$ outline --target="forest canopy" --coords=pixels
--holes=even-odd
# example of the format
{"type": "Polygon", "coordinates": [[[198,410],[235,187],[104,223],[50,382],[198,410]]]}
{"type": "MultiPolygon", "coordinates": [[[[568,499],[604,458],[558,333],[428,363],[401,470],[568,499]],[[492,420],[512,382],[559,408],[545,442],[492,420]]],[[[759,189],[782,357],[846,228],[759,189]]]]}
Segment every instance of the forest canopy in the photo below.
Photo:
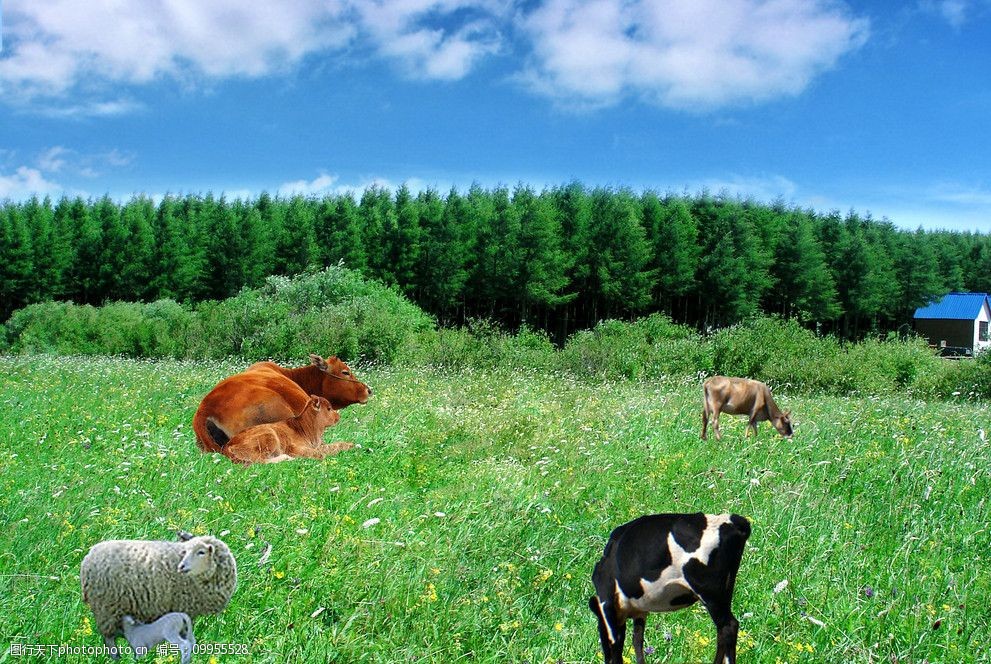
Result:
{"type": "Polygon", "coordinates": [[[261,195],[251,201],[197,194],[167,195],[157,203],[142,195],[120,202],[110,199],[50,198],[0,203],[0,321],[25,304],[54,300],[97,305],[111,301],[153,301],[164,298],[190,303],[227,298],[263,283],[268,275],[294,275],[311,268],[341,263],[399,290],[447,325],[485,317],[513,329],[522,323],[549,331],[557,340],[607,318],[631,318],[657,312],[699,329],[721,327],[760,313],[782,315],[849,339],[910,324],[913,310],[937,296],[953,290],[991,292],[991,237],[979,233],[898,229],[894,224],[852,211],[822,213],[777,202],[769,204],[722,194],[677,195],[587,186],[573,182],[539,191],[529,186],[412,191],[404,186],[394,191],[374,186],[357,195],[348,192],[318,197],[261,195]]]}

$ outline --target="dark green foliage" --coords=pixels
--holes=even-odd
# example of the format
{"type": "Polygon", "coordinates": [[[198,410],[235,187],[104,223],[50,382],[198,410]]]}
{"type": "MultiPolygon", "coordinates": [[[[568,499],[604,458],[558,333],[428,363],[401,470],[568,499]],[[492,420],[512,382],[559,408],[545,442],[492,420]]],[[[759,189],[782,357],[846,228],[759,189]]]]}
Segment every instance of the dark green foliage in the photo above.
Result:
{"type": "Polygon", "coordinates": [[[363,191],[359,201],[349,192],[316,197],[259,195],[253,202],[205,195],[165,196],[157,206],[141,195],[121,204],[106,197],[85,202],[81,198],[0,203],[0,317],[30,303],[55,299],[95,305],[118,300],[195,302],[228,298],[274,274],[289,275],[340,263],[400,290],[445,324],[462,325],[474,318],[488,318],[511,330],[524,324],[547,331],[559,346],[576,330],[594,328],[602,319],[626,319],[658,311],[700,330],[720,328],[762,313],[797,318],[803,325],[850,340],[910,329],[913,309],[950,290],[991,291],[991,238],[984,234],[898,230],[890,222],[857,215],[822,214],[790,207],[781,201],[768,205],[705,191],[693,196],[586,187],[575,182],[539,192],[524,184],[509,188],[411,192],[406,185],[393,192],[375,185],[363,191]]]}
{"type": "Polygon", "coordinates": [[[261,288],[247,290],[222,301],[207,300],[195,305],[182,305],[167,299],[146,304],[118,302],[99,307],[51,302],[30,305],[15,312],[5,326],[7,348],[15,352],[52,352],[62,354],[119,354],[138,357],[213,358],[237,355],[255,359],[274,357],[302,363],[310,352],[338,355],[343,358],[394,361],[416,335],[434,329],[433,319],[397,293],[350,270],[337,266],[295,278],[269,277],[261,288]]]}

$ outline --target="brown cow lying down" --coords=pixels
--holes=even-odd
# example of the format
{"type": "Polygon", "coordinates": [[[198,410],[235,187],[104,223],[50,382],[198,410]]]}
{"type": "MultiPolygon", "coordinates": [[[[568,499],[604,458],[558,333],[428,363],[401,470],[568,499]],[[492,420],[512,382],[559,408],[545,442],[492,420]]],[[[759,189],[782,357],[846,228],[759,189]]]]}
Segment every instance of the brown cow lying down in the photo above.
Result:
{"type": "Polygon", "coordinates": [[[275,463],[299,457],[320,459],[353,447],[352,443],[324,444],[323,439],[324,430],[339,421],[339,415],[325,398],[312,395],[300,414],[285,421],[254,426],[239,433],[231,439],[223,449],[223,453],[236,463],[275,463]]]}
{"type": "Polygon", "coordinates": [[[260,362],[252,365],[242,373],[224,379],[205,396],[195,414],[192,423],[199,448],[205,452],[221,452],[230,439],[240,432],[252,426],[286,420],[301,412],[311,394],[326,398],[333,409],[339,410],[356,403],[366,403],[373,390],[355,378],[347,364],[332,356],[325,359],[311,353],[311,365],[295,368],[284,368],[272,362],[260,362]]]}
{"type": "Polygon", "coordinates": [[[715,376],[705,381],[703,385],[704,402],[701,439],[706,441],[708,424],[711,417],[717,440],[721,439],[721,432],[719,426],[719,416],[720,412],[736,415],[747,414],[749,418],[747,434],[752,430],[756,438],[758,422],[769,420],[782,437],[790,437],[794,434],[789,411],[782,412],[773,400],[770,390],[764,383],[752,379],[715,376]]]}

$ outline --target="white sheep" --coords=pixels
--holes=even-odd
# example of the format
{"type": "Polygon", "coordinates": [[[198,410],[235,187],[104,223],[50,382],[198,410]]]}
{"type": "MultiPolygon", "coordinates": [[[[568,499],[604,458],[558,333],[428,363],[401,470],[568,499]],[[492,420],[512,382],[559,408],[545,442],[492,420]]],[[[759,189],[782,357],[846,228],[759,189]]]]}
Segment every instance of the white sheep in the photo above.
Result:
{"type": "Polygon", "coordinates": [[[122,619],[128,614],[139,622],[151,622],[169,612],[183,612],[194,618],[200,615],[222,612],[236,588],[236,562],[227,545],[220,540],[210,536],[199,536],[183,542],[136,540],[109,540],[94,545],[82,561],[80,573],[83,600],[92,610],[99,630],[114,659],[120,658],[115,639],[123,634],[122,619]]]}
{"type": "Polygon", "coordinates": [[[130,645],[136,659],[143,657],[159,644],[167,641],[178,648],[181,655],[181,664],[189,664],[196,642],[189,615],[181,612],[173,612],[165,614],[150,624],[142,624],[129,615],[124,616],[122,620],[124,636],[130,645]]]}

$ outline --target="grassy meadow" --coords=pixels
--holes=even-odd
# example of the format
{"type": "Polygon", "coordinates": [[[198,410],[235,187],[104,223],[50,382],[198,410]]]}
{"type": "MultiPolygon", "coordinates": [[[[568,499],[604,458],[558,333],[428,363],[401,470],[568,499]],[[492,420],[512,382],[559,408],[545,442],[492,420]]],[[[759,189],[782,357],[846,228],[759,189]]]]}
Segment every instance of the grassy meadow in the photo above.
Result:
{"type": "MultiPolygon", "coordinates": [[[[784,441],[764,422],[758,439],[744,439],[744,419],[723,416],[724,440],[700,442],[700,390],[697,378],[663,381],[579,381],[557,373],[516,368],[494,371],[368,367],[358,373],[376,392],[368,405],[347,408],[327,440],[351,440],[362,447],[334,458],[243,468],[197,450],[189,424],[199,400],[217,381],[247,365],[242,361],[140,361],[110,357],[0,356],[0,520],[5,536],[0,552],[0,639],[35,644],[100,645],[89,609],[81,601],[77,570],[86,550],[100,540],[116,538],[171,539],[176,529],[221,535],[238,558],[239,587],[225,613],[196,620],[198,642],[247,644],[249,656],[218,656],[218,662],[599,662],[596,622],[587,608],[591,569],[613,527],[642,513],[673,511],[734,511],[750,518],[755,529],[745,552],[733,607],[741,626],[740,662],[991,662],[991,557],[989,409],[981,404],[918,401],[904,397],[808,397],[777,390],[779,404],[794,410],[796,436],[784,441]]],[[[647,619],[648,662],[709,662],[716,646],[710,617],[699,606],[647,619]]],[[[10,656],[4,643],[0,662],[22,659],[10,656]]]]}

